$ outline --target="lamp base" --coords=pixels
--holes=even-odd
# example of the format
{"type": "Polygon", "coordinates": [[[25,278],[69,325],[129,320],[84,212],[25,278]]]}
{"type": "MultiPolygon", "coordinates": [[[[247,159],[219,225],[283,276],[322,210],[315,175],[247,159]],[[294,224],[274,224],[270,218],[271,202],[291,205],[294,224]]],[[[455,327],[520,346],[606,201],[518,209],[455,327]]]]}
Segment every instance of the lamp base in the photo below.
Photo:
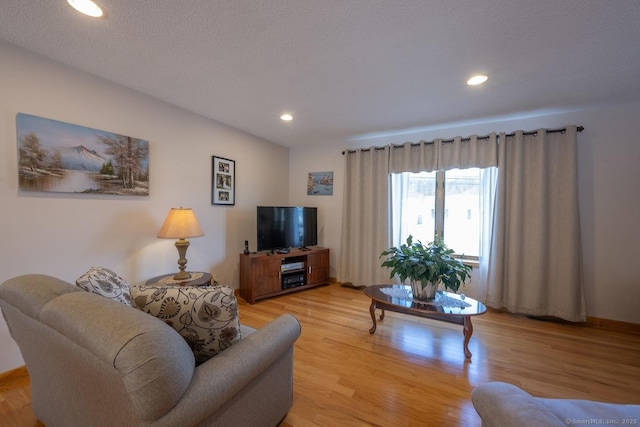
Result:
{"type": "Polygon", "coordinates": [[[191,278],[192,276],[189,272],[183,271],[178,272],[173,278],[175,280],[187,280],[191,278]]]}
{"type": "Polygon", "coordinates": [[[187,262],[186,256],[186,252],[189,245],[188,241],[184,239],[179,239],[175,244],[179,254],[179,258],[178,263],[180,271],[174,276],[174,280],[186,280],[191,278],[191,274],[185,271],[187,262]]]}

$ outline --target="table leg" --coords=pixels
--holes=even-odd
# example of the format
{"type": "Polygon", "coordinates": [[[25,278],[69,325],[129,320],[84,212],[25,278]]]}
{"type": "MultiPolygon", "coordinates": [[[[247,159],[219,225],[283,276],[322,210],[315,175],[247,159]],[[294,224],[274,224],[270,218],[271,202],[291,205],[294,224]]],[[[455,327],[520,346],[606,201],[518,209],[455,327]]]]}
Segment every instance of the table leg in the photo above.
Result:
{"type": "Polygon", "coordinates": [[[375,300],[372,299],[371,304],[369,309],[373,324],[372,328],[369,330],[370,334],[373,334],[376,330],[377,325],[376,322],[375,309],[376,311],[376,304],[375,300]]]}
{"type": "Polygon", "coordinates": [[[466,358],[471,359],[472,355],[468,348],[468,343],[471,337],[473,332],[473,328],[471,320],[471,316],[463,316],[463,320],[464,320],[463,324],[464,344],[464,351],[466,358]]]}

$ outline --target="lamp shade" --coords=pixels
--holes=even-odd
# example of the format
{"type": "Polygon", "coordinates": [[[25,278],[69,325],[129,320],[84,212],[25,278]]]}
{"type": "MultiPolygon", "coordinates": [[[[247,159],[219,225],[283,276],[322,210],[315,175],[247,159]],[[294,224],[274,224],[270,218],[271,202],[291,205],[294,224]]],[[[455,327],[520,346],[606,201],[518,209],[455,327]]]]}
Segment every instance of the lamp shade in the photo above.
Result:
{"type": "Polygon", "coordinates": [[[186,238],[204,236],[193,210],[190,208],[171,208],[157,236],[159,238],[185,239],[186,238]]]}

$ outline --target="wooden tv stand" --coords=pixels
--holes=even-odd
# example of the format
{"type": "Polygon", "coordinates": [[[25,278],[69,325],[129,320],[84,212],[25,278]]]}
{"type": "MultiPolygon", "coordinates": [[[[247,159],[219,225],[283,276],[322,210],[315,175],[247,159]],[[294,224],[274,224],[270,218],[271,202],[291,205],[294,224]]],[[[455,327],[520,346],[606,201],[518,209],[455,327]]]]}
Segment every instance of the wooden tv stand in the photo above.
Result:
{"type": "Polygon", "coordinates": [[[329,248],[314,247],[307,250],[294,249],[287,253],[277,253],[263,252],[248,254],[240,254],[240,296],[252,305],[258,300],[318,286],[328,284],[329,280],[329,248]]]}

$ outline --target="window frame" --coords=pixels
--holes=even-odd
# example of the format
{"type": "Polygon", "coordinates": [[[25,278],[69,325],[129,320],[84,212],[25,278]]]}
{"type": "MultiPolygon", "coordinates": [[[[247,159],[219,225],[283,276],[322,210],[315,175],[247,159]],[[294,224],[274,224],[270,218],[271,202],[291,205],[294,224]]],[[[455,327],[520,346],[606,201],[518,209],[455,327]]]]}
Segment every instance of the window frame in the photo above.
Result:
{"type": "MultiPolygon", "coordinates": [[[[435,239],[436,236],[441,236],[446,239],[444,226],[445,222],[446,204],[446,170],[439,170],[437,171],[433,171],[435,174],[435,200],[433,209],[435,214],[434,221],[434,227],[432,239],[435,239]]],[[[454,257],[474,267],[479,266],[479,255],[468,255],[457,253],[453,253],[454,257]]],[[[408,174],[414,174],[411,172],[404,172],[408,174]]],[[[429,214],[428,210],[425,214],[429,214]]]]}
{"type": "MultiPolygon", "coordinates": [[[[444,225],[445,217],[446,193],[446,170],[440,170],[436,172],[436,210],[435,227],[436,227],[434,236],[439,235],[443,237],[446,240],[444,225]]],[[[473,266],[477,266],[479,262],[479,256],[475,255],[467,255],[454,253],[454,257],[459,259],[466,263],[473,266]]]]}

